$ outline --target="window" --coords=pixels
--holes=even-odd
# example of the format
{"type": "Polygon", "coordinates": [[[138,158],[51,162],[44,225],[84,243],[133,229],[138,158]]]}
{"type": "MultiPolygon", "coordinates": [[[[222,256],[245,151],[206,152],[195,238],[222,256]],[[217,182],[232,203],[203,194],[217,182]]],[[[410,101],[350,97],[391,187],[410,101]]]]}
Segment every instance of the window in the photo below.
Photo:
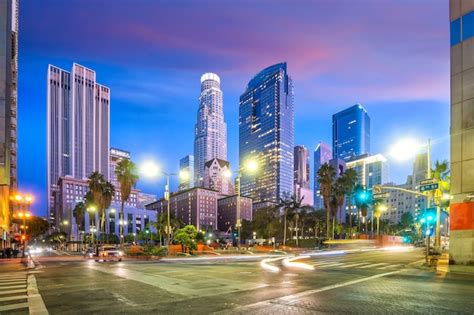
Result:
{"type": "MultiPolygon", "coordinates": [[[[468,39],[474,36],[474,12],[470,12],[472,13],[467,14],[462,17],[462,39],[463,41],[468,39]]],[[[459,18],[451,23],[451,28],[453,24],[457,21],[458,25],[459,23],[459,18]]],[[[452,44],[453,40],[451,40],[451,45],[452,44]]],[[[460,26],[456,26],[457,29],[460,26]]],[[[452,35],[452,30],[451,32],[451,37],[452,35]]]]}
{"type": "Polygon", "coordinates": [[[451,46],[453,46],[461,42],[461,25],[460,20],[459,18],[451,22],[450,30],[450,34],[451,46]]]}

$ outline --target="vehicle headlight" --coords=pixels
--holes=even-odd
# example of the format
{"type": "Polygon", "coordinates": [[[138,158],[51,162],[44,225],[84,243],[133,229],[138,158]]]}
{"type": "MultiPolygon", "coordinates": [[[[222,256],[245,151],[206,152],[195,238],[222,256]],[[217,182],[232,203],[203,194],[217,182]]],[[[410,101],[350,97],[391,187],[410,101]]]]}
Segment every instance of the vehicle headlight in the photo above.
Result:
{"type": "Polygon", "coordinates": [[[118,255],[121,256],[125,255],[124,254],[123,251],[118,251],[118,255]]]}

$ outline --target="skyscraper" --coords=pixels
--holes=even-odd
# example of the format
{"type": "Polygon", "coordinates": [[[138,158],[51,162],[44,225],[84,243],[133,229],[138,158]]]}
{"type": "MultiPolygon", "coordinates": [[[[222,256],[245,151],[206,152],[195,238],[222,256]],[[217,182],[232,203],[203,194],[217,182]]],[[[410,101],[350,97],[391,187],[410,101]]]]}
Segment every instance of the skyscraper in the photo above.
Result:
{"type": "Polygon", "coordinates": [[[187,174],[187,176],[180,176],[179,179],[179,190],[183,190],[188,189],[194,187],[194,177],[195,179],[194,170],[194,156],[192,155],[187,155],[181,159],[180,160],[180,173],[187,174]]]}
{"type": "Polygon", "coordinates": [[[220,79],[215,73],[205,73],[201,78],[201,93],[199,99],[199,107],[197,115],[197,122],[195,126],[194,159],[195,184],[201,187],[204,175],[204,166],[206,162],[214,158],[227,160],[227,127],[224,120],[223,105],[223,94],[220,88],[220,79]]]}
{"type": "Polygon", "coordinates": [[[0,0],[0,105],[0,241],[1,239],[0,248],[2,248],[8,238],[10,223],[9,195],[17,190],[17,87],[18,55],[18,0],[0,0]]]}
{"type": "Polygon", "coordinates": [[[389,171],[388,167],[387,160],[382,154],[378,154],[371,156],[362,156],[357,159],[347,162],[346,165],[347,169],[354,169],[358,176],[358,184],[364,186],[368,189],[371,189],[375,185],[383,185],[389,181],[389,171]]]}
{"type": "Polygon", "coordinates": [[[243,172],[241,183],[241,194],[252,198],[255,203],[277,203],[286,193],[293,194],[294,160],[293,154],[294,138],[294,97],[292,81],[287,72],[287,63],[278,63],[263,70],[250,80],[245,91],[240,97],[239,120],[239,158],[240,166],[243,172]],[[248,160],[254,160],[257,164],[257,172],[251,175],[242,168],[248,160]]]}
{"type": "Polygon", "coordinates": [[[294,193],[297,198],[302,200],[302,204],[313,206],[313,192],[310,188],[310,162],[309,151],[305,146],[299,145],[294,147],[294,193]]]}
{"type": "Polygon", "coordinates": [[[124,159],[131,159],[131,155],[130,152],[115,148],[111,148],[110,151],[110,160],[109,164],[110,176],[109,180],[114,186],[118,187],[119,185],[117,177],[115,173],[115,170],[119,162],[123,160],[124,159]]]}
{"type": "Polygon", "coordinates": [[[299,186],[303,188],[310,188],[310,161],[308,149],[305,146],[299,145],[294,147],[294,184],[299,186]]]}
{"type": "Polygon", "coordinates": [[[217,158],[206,162],[205,165],[203,185],[205,189],[206,188],[214,190],[218,192],[223,195],[234,195],[234,188],[231,181],[230,175],[230,169],[229,162],[217,158]]]}
{"type": "Polygon", "coordinates": [[[84,179],[96,170],[109,179],[109,153],[110,141],[109,137],[110,125],[110,89],[96,82],[96,73],[92,70],[78,64],[74,63],[71,73],[50,64],[48,68],[47,89],[47,152],[48,208],[50,212],[50,218],[54,218],[54,213],[51,213],[53,200],[53,193],[57,188],[57,183],[60,177],[69,175],[77,179],[84,179]]]}
{"type": "Polygon", "coordinates": [[[450,261],[463,264],[474,263],[474,136],[474,36],[474,0],[450,0],[451,54],[451,126],[450,130],[451,136],[451,188],[450,192],[453,196],[450,207],[450,261]]]}
{"type": "Polygon", "coordinates": [[[324,209],[323,199],[320,193],[320,185],[318,179],[317,173],[320,168],[323,164],[328,163],[332,158],[332,151],[330,145],[324,142],[319,142],[314,152],[314,207],[317,209],[324,209]]]}
{"type": "Polygon", "coordinates": [[[333,158],[340,158],[346,161],[356,158],[361,155],[370,153],[370,119],[367,112],[361,104],[357,104],[333,115],[333,158]]]}

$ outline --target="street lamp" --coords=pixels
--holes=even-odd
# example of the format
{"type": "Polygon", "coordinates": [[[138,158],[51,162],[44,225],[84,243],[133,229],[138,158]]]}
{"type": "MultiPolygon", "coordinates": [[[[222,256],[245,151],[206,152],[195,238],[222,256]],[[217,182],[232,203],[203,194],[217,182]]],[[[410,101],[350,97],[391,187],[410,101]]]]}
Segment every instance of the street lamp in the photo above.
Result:
{"type": "Polygon", "coordinates": [[[88,207],[87,210],[89,213],[89,219],[92,215],[92,220],[88,220],[94,224],[90,227],[90,230],[91,234],[92,240],[91,238],[92,246],[95,246],[94,239],[95,230],[96,232],[95,226],[96,222],[95,217],[95,213],[97,209],[94,205],[92,205],[88,207]]]}
{"type": "Polygon", "coordinates": [[[387,211],[388,209],[386,205],[382,204],[381,204],[376,207],[377,212],[377,216],[376,214],[377,222],[377,236],[379,236],[379,232],[380,218],[383,212],[387,211]]]}
{"type": "Polygon", "coordinates": [[[29,217],[31,217],[30,209],[33,198],[31,195],[21,196],[23,195],[18,194],[13,197],[16,202],[18,206],[17,210],[16,215],[18,218],[22,219],[23,223],[20,227],[22,234],[21,232],[21,237],[23,248],[23,255],[22,253],[23,258],[25,257],[27,244],[27,231],[26,231],[28,227],[26,224],[26,220],[31,218],[29,217]],[[21,205],[24,204],[24,206],[21,205]]]}
{"type": "MultiPolygon", "coordinates": [[[[244,166],[237,171],[236,184],[237,197],[236,212],[236,225],[238,234],[237,236],[238,244],[237,242],[238,248],[239,253],[240,255],[241,243],[241,186],[241,178],[243,172],[254,173],[258,170],[258,166],[257,162],[253,159],[249,159],[244,162],[244,166]]],[[[224,176],[230,178],[233,173],[229,170],[225,170],[224,176]]]]}
{"type": "Polygon", "coordinates": [[[146,177],[151,178],[157,178],[160,174],[166,176],[165,195],[165,199],[167,202],[167,224],[166,228],[167,238],[167,242],[166,246],[169,247],[171,238],[170,209],[170,176],[177,176],[184,180],[189,179],[190,175],[187,171],[181,171],[178,173],[169,173],[162,171],[158,165],[152,161],[148,161],[143,163],[140,169],[142,174],[146,177]]]}

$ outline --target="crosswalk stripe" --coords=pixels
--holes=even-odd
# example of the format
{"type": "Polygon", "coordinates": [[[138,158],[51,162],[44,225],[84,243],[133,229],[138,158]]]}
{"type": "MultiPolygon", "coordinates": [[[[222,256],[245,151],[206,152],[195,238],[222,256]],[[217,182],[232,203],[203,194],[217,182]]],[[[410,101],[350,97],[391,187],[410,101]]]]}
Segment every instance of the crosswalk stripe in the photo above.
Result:
{"type": "Polygon", "coordinates": [[[355,264],[350,264],[343,266],[340,267],[342,268],[347,268],[360,266],[369,264],[367,263],[353,263],[355,264]]]}
{"type": "Polygon", "coordinates": [[[26,281],[27,277],[26,279],[26,275],[25,277],[12,277],[4,278],[0,278],[0,281],[5,281],[20,280],[26,281]]]}
{"type": "Polygon", "coordinates": [[[371,268],[384,265],[387,265],[387,263],[377,263],[373,264],[369,264],[371,265],[356,267],[359,269],[364,269],[371,268]]]}
{"type": "Polygon", "coordinates": [[[16,295],[18,296],[4,297],[0,298],[0,302],[13,301],[15,300],[26,299],[28,298],[28,295],[16,295]]]}
{"type": "Polygon", "coordinates": [[[0,295],[16,294],[17,293],[26,293],[27,289],[26,288],[24,289],[13,290],[5,291],[0,291],[0,295]]]}
{"type": "Polygon", "coordinates": [[[313,266],[320,266],[327,265],[335,263],[339,263],[337,262],[332,261],[330,262],[322,262],[313,264],[313,266]]]}
{"type": "Polygon", "coordinates": [[[27,282],[25,281],[15,281],[1,282],[0,280],[0,286],[5,286],[9,285],[22,284],[27,282]]]}
{"type": "Polygon", "coordinates": [[[17,289],[26,288],[26,282],[25,284],[17,285],[8,286],[0,287],[1,290],[12,289],[17,289]]]}
{"type": "Polygon", "coordinates": [[[344,265],[344,263],[334,263],[332,264],[320,266],[322,268],[333,267],[337,266],[344,265]]]}
{"type": "Polygon", "coordinates": [[[0,306],[0,311],[4,311],[13,310],[17,309],[28,308],[28,303],[19,303],[15,304],[11,304],[2,306],[0,306]]]}
{"type": "Polygon", "coordinates": [[[397,268],[401,266],[401,264],[397,264],[393,265],[390,265],[379,268],[376,268],[382,270],[383,270],[391,268],[397,268]]]}

